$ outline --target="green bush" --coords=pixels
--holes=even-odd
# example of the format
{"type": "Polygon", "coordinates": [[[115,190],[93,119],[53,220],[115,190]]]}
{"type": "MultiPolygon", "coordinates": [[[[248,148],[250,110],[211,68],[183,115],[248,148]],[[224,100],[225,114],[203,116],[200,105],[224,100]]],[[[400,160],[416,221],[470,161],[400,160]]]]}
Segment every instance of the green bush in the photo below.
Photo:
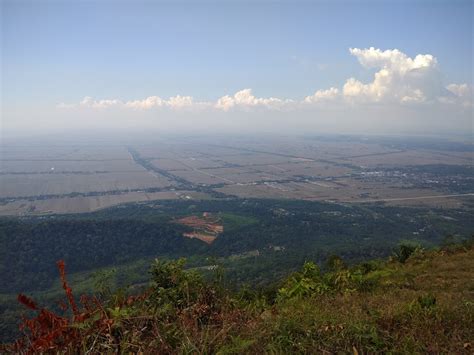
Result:
{"type": "Polygon", "coordinates": [[[321,294],[329,290],[329,286],[325,283],[318,266],[312,262],[306,262],[303,266],[302,271],[294,273],[293,275],[286,280],[283,287],[279,289],[277,299],[281,301],[281,300],[308,296],[312,296],[317,294],[321,294]]]}
{"type": "Polygon", "coordinates": [[[332,255],[328,257],[326,264],[327,268],[332,271],[336,271],[345,269],[347,267],[345,263],[341,257],[337,255],[332,255]]]}
{"type": "Polygon", "coordinates": [[[152,283],[152,291],[150,299],[153,304],[156,308],[166,306],[174,308],[184,308],[193,303],[196,302],[202,291],[205,286],[205,283],[202,276],[196,272],[192,271],[185,271],[184,266],[186,262],[184,258],[173,261],[161,261],[156,258],[151,267],[152,283]]]}
{"type": "Polygon", "coordinates": [[[394,251],[393,255],[397,261],[401,263],[405,263],[408,259],[416,250],[420,249],[420,246],[416,244],[407,243],[403,243],[398,246],[398,248],[394,251]]]}

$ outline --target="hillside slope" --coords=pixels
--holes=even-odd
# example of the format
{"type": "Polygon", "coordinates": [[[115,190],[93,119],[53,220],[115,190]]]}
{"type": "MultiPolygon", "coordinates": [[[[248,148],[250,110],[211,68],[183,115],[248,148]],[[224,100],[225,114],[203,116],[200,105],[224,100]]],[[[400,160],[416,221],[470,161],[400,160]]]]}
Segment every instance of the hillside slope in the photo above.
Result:
{"type": "Polygon", "coordinates": [[[347,268],[339,257],[332,257],[328,262],[330,272],[322,274],[315,264],[307,262],[300,271],[283,280],[276,288],[259,291],[244,289],[234,295],[222,286],[222,270],[216,270],[215,282],[205,282],[197,272],[184,270],[184,261],[166,262],[155,261],[151,268],[152,278],[149,288],[132,297],[122,292],[83,297],[77,306],[65,281],[64,285],[72,315],[59,316],[46,310],[41,310],[24,295],[18,299],[29,308],[38,310],[38,317],[24,323],[27,338],[21,339],[14,345],[8,345],[6,349],[20,351],[32,350],[39,351],[49,350],[107,352],[182,353],[318,353],[344,351],[357,354],[370,352],[435,353],[472,353],[474,333],[474,249],[471,243],[433,251],[405,248],[386,261],[375,260],[347,268]]]}

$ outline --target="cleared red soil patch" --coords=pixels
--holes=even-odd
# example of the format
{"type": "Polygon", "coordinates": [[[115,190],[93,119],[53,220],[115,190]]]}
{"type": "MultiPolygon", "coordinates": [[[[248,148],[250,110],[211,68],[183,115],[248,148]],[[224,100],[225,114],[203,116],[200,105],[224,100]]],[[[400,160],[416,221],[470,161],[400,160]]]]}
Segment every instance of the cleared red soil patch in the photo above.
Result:
{"type": "Polygon", "coordinates": [[[196,232],[191,232],[193,233],[183,233],[183,237],[184,236],[188,238],[196,238],[201,240],[209,244],[211,244],[216,238],[216,236],[213,236],[200,233],[196,232]]]}
{"type": "Polygon", "coordinates": [[[210,244],[215,240],[218,234],[223,232],[224,229],[218,217],[214,216],[209,213],[205,212],[202,216],[190,216],[175,220],[175,222],[193,228],[193,232],[189,232],[183,233],[183,236],[190,238],[196,238],[210,244]]]}

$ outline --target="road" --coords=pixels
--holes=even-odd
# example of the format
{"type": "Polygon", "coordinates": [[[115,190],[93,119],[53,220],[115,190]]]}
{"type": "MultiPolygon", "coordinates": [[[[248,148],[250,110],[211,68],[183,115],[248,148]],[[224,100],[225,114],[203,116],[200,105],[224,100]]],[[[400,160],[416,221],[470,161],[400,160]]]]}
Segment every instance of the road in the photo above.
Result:
{"type": "Polygon", "coordinates": [[[444,198],[457,197],[474,196],[474,193],[467,193],[465,194],[461,194],[439,195],[420,196],[414,197],[396,198],[374,199],[353,200],[351,201],[341,201],[344,202],[360,203],[375,202],[382,202],[401,201],[410,200],[431,199],[444,198]]]}

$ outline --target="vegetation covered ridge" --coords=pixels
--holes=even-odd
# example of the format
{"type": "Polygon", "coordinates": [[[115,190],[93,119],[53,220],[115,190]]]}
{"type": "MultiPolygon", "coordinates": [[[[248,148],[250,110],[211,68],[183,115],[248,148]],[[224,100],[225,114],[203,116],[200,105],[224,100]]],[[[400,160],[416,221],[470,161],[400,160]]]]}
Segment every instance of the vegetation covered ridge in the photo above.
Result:
{"type": "Polygon", "coordinates": [[[66,296],[61,314],[40,307],[28,296],[20,294],[17,299],[33,313],[30,318],[23,318],[20,329],[24,335],[14,343],[2,345],[0,351],[27,353],[46,352],[83,353],[217,353],[221,354],[244,353],[317,353],[344,351],[355,353],[391,352],[400,353],[472,353],[474,346],[474,271],[474,244],[472,239],[461,244],[451,244],[435,250],[427,250],[408,244],[400,245],[389,259],[370,261],[348,267],[340,257],[332,256],[327,261],[327,272],[323,273],[314,262],[306,262],[299,271],[282,280],[274,287],[258,290],[243,288],[238,292],[232,292],[224,286],[224,271],[217,267],[213,280],[206,281],[196,270],[185,270],[185,260],[165,261],[155,260],[150,269],[151,278],[149,287],[140,291],[112,290],[105,286],[98,290],[96,295],[85,295],[77,300],[67,282],[64,262],[58,261],[58,267],[66,296]]]}

